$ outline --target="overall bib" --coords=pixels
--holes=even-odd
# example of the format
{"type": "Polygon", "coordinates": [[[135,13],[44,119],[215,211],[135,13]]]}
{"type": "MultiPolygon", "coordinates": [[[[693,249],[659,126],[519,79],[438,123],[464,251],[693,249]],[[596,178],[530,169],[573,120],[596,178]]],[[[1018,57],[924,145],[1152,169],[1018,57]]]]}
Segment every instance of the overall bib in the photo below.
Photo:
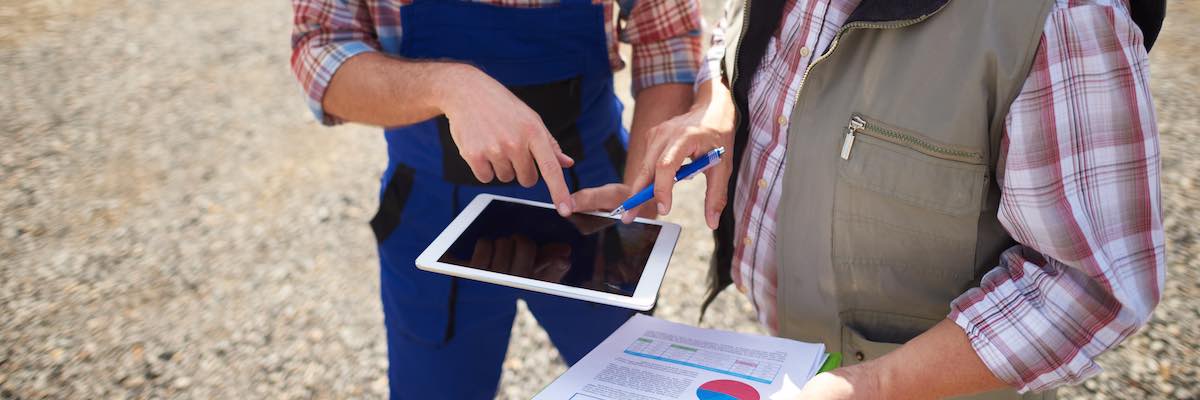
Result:
{"type": "MultiPolygon", "coordinates": [[[[542,181],[528,190],[514,183],[481,184],[474,178],[449,135],[449,123],[443,116],[412,125],[386,130],[389,160],[380,194],[380,209],[371,224],[377,238],[381,264],[381,287],[389,354],[389,378],[392,398],[493,398],[497,387],[515,313],[516,298],[524,299],[568,365],[578,360],[632,315],[632,311],[424,272],[414,267],[415,258],[477,194],[486,193],[550,202],[548,190],[542,181]]],[[[450,0],[417,0],[401,9],[402,37],[379,37],[384,51],[410,59],[456,60],[474,65],[510,89],[539,114],[566,153],[577,161],[574,167],[562,171],[571,191],[620,181],[628,136],[621,124],[622,105],[614,94],[605,33],[603,6],[586,0],[564,0],[560,6],[541,8],[509,8],[450,0]]]]}

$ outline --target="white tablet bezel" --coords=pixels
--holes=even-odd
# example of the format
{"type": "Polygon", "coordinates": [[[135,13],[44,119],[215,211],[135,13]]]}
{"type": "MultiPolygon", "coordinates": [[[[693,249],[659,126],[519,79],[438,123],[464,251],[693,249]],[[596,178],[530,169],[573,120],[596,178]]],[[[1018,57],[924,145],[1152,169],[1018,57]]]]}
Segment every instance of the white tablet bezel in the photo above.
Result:
{"type": "MultiPolygon", "coordinates": [[[[627,296],[576,287],[439,262],[438,260],[487,205],[493,201],[506,201],[545,208],[554,209],[551,204],[489,194],[480,194],[461,212],[417,258],[416,265],[419,269],[432,272],[576,299],[643,311],[649,310],[653,307],[680,232],[680,226],[672,223],[636,217],[635,222],[661,226],[659,233],[633,295],[627,296]]],[[[586,214],[615,219],[603,213],[587,212],[586,214]]]]}

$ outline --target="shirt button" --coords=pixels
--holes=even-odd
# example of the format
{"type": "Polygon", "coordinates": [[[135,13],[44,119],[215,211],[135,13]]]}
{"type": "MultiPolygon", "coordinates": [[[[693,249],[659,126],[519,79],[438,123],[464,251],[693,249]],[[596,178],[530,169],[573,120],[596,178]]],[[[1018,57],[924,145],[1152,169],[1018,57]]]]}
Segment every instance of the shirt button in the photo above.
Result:
{"type": "Polygon", "coordinates": [[[865,360],[865,355],[861,351],[857,351],[854,356],[857,361],[861,361],[860,362],[865,360]]]}
{"type": "Polygon", "coordinates": [[[787,116],[783,115],[780,115],[777,120],[778,124],[782,126],[787,124],[788,120],[787,116]]]}
{"type": "Polygon", "coordinates": [[[806,57],[810,55],[811,53],[811,49],[806,46],[805,46],[800,49],[800,54],[802,57],[806,57]]]}
{"type": "Polygon", "coordinates": [[[764,179],[760,179],[758,182],[758,186],[761,188],[765,188],[768,186],[768,182],[764,179]]]}
{"type": "Polygon", "coordinates": [[[743,242],[745,246],[749,246],[752,244],[752,240],[748,237],[746,237],[743,242]]]}

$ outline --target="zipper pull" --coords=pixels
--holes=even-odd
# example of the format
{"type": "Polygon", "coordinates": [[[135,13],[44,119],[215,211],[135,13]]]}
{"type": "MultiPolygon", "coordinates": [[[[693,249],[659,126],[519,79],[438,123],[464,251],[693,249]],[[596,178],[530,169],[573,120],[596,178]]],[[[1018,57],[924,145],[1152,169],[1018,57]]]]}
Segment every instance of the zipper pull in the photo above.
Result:
{"type": "Polygon", "coordinates": [[[858,116],[853,116],[848,125],[847,132],[845,136],[841,152],[841,158],[848,161],[855,139],[856,133],[862,130],[865,126],[865,121],[858,116]]]}

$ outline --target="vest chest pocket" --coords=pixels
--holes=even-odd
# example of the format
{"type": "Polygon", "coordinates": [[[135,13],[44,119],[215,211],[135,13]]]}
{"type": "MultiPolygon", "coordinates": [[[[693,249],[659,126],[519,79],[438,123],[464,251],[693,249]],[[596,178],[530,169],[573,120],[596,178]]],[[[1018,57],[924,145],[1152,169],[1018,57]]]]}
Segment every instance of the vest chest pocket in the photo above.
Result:
{"type": "MultiPolygon", "coordinates": [[[[948,145],[916,132],[888,125],[856,113],[849,121],[838,161],[832,233],[832,258],[841,311],[893,314],[925,319],[941,319],[948,311],[949,302],[965,290],[973,279],[978,219],[986,197],[988,170],[981,151],[948,145]]],[[[909,333],[903,326],[850,326],[866,336],[908,339],[925,329],[914,326],[909,333]]]]}

